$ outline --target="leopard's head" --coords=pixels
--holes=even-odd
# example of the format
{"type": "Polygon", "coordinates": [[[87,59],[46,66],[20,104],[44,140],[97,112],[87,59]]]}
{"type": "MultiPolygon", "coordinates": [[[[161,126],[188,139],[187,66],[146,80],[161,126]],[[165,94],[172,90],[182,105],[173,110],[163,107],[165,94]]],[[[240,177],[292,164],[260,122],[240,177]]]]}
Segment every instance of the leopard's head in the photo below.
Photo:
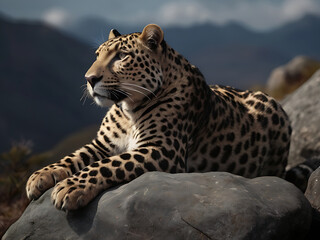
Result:
{"type": "Polygon", "coordinates": [[[110,103],[114,103],[125,102],[130,105],[137,105],[154,97],[163,84],[162,68],[161,66],[162,50],[164,42],[162,29],[158,26],[154,24],[149,24],[143,29],[142,33],[134,33],[126,35],[122,35],[116,30],[110,31],[108,40],[99,47],[96,52],[97,58],[85,75],[87,82],[87,87],[88,91],[98,105],[103,106],[110,106],[110,103]]]}

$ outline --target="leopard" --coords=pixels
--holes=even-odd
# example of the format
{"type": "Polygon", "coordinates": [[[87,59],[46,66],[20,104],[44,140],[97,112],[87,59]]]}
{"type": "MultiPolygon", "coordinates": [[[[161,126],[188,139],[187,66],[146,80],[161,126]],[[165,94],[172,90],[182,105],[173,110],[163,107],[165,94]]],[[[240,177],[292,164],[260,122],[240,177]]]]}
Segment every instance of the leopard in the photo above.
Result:
{"type": "Polygon", "coordinates": [[[163,30],[157,24],[149,24],[140,32],[123,35],[113,28],[110,32],[108,39],[95,51],[96,59],[85,75],[87,91],[95,103],[108,109],[95,138],[90,142],[59,161],[34,172],[29,178],[26,185],[27,196],[31,200],[39,198],[48,189],[53,188],[51,195],[52,202],[57,209],[68,211],[76,210],[87,205],[102,192],[118,185],[128,183],[147,172],[158,171],[175,174],[180,173],[223,171],[249,178],[264,176],[284,177],[290,145],[291,128],[289,118],[281,106],[275,99],[260,91],[241,90],[232,87],[215,85],[209,86],[200,70],[166,43],[163,30]]]}

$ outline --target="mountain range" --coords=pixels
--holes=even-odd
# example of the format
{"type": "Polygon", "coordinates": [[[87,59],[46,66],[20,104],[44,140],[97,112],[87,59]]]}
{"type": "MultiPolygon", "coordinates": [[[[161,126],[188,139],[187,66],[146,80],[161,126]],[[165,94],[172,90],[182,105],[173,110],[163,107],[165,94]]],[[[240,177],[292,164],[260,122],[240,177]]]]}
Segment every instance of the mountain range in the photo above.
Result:
{"type": "MultiPolygon", "coordinates": [[[[229,85],[240,88],[248,88],[253,85],[265,83],[270,73],[274,68],[287,62],[297,55],[306,55],[320,60],[320,16],[311,15],[307,15],[299,19],[275,29],[264,32],[256,32],[239,23],[233,22],[223,25],[216,25],[209,23],[196,25],[189,27],[170,27],[164,28],[165,39],[169,45],[186,57],[190,62],[199,67],[202,72],[205,76],[209,84],[216,84],[229,85]]],[[[100,18],[89,17],[64,27],[64,31],[70,33],[81,40],[89,44],[94,44],[101,43],[106,39],[111,28],[115,28],[124,34],[126,33],[142,31],[143,26],[123,25],[114,24],[100,18]]]]}
{"type": "MultiPolygon", "coordinates": [[[[0,102],[1,106],[0,121],[0,151],[8,149],[12,142],[19,142],[30,139],[34,144],[34,151],[42,151],[50,148],[60,140],[72,133],[91,125],[99,124],[106,110],[90,104],[90,99],[84,104],[79,101],[82,95],[81,85],[85,84],[84,75],[94,58],[94,49],[105,40],[111,28],[116,28],[123,33],[142,31],[143,26],[120,26],[95,18],[83,19],[61,29],[57,29],[40,22],[17,21],[0,15],[0,81],[1,87],[0,102]]],[[[237,23],[231,23],[221,26],[210,24],[204,24],[187,27],[172,27],[164,28],[166,41],[203,72],[209,84],[218,84],[229,85],[240,88],[247,88],[257,84],[265,84],[269,74],[276,67],[287,62],[296,55],[307,55],[320,60],[320,16],[308,15],[298,20],[268,32],[255,32],[237,23]]]]}
{"type": "Polygon", "coordinates": [[[3,151],[9,148],[12,143],[33,142],[35,152],[45,150],[67,135],[79,130],[89,125],[97,124],[101,121],[104,110],[100,109],[94,105],[90,107],[89,100],[85,105],[80,102],[82,94],[81,86],[85,83],[84,75],[94,58],[94,50],[87,45],[65,34],[58,30],[39,22],[33,22],[15,21],[3,18],[0,21],[0,81],[1,87],[0,102],[1,106],[0,121],[0,150],[3,151]]]}

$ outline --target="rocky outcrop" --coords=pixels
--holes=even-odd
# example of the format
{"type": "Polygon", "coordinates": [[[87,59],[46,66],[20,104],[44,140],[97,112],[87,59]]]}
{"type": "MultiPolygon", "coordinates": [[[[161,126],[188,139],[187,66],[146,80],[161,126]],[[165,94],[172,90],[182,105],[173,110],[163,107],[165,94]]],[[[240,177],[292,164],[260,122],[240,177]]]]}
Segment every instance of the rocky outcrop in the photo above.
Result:
{"type": "Polygon", "coordinates": [[[78,211],[66,213],[55,209],[50,201],[50,191],[46,192],[42,197],[30,204],[20,219],[10,227],[3,239],[145,239],[257,239],[261,240],[266,239],[304,239],[311,224],[311,207],[308,201],[298,189],[291,184],[281,179],[274,177],[261,177],[253,179],[247,179],[227,173],[218,172],[181,174],[172,174],[157,172],[143,174],[144,175],[129,183],[103,193],[86,207],[78,211]]]}
{"type": "Polygon", "coordinates": [[[266,91],[271,95],[276,98],[281,99],[286,95],[294,91],[309,79],[320,67],[320,62],[305,56],[297,56],[285,65],[277,68],[273,70],[267,82],[267,87],[266,91]]]}
{"type": "Polygon", "coordinates": [[[311,158],[315,156],[320,156],[320,92],[320,69],[303,85],[297,90],[282,101],[282,106],[289,116],[293,130],[291,139],[291,143],[289,155],[289,168],[300,163],[307,159],[311,158]]]}
{"type": "Polygon", "coordinates": [[[314,208],[319,211],[320,211],[320,196],[319,198],[320,192],[320,167],[312,173],[309,179],[308,184],[307,191],[306,189],[305,195],[311,204],[313,208],[314,208]]]}
{"type": "MultiPolygon", "coordinates": [[[[318,240],[320,235],[320,200],[319,196],[320,190],[320,167],[319,167],[312,173],[309,179],[307,189],[305,193],[306,198],[308,199],[311,204],[313,208],[313,214],[311,227],[309,233],[307,237],[308,240],[318,240]]],[[[320,160],[320,156],[318,156],[319,161],[320,160]]]]}
{"type": "MultiPolygon", "coordinates": [[[[289,155],[289,162],[288,169],[298,164],[299,166],[290,170],[287,174],[291,172],[294,173],[294,170],[300,168],[300,172],[305,174],[310,169],[316,169],[320,164],[320,108],[320,71],[319,69],[310,79],[297,90],[283,100],[282,104],[291,121],[293,129],[291,140],[291,145],[289,155]]],[[[309,234],[306,239],[311,240],[318,240],[320,235],[320,202],[319,198],[320,188],[320,170],[319,168],[312,173],[309,179],[307,188],[305,195],[310,202],[313,208],[313,218],[309,234]]],[[[294,183],[302,189],[304,188],[305,181],[299,181],[296,174],[294,183]]]]}

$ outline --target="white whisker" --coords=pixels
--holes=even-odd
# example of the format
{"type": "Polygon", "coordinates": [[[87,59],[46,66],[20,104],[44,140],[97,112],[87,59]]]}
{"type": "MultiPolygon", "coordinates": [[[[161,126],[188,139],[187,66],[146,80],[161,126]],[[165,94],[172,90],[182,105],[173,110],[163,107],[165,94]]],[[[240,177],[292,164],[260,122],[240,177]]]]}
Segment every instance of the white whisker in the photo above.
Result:
{"type": "Polygon", "coordinates": [[[80,88],[86,88],[87,86],[86,82],[85,84],[81,85],[80,88]]]}
{"type": "Polygon", "coordinates": [[[128,96],[129,95],[133,95],[121,89],[114,89],[116,90],[128,96]]]}
{"type": "Polygon", "coordinates": [[[83,106],[85,104],[87,97],[88,99],[89,94],[86,88],[85,90],[84,88],[82,96],[80,99],[80,103],[83,99],[83,106]]]}
{"type": "Polygon", "coordinates": [[[121,93],[125,95],[133,102],[134,102],[133,99],[128,95],[132,95],[130,93],[123,91],[125,90],[117,89],[113,89],[116,91],[121,93]]]}
{"type": "Polygon", "coordinates": [[[127,83],[123,82],[121,82],[121,84],[126,85],[137,87],[149,92],[155,97],[156,95],[155,96],[154,92],[151,91],[151,90],[144,87],[140,86],[136,84],[127,83]]]}
{"type": "Polygon", "coordinates": [[[121,87],[132,91],[133,91],[137,92],[143,95],[149,99],[150,101],[150,97],[144,93],[138,90],[131,88],[127,86],[123,86],[121,87]]]}

